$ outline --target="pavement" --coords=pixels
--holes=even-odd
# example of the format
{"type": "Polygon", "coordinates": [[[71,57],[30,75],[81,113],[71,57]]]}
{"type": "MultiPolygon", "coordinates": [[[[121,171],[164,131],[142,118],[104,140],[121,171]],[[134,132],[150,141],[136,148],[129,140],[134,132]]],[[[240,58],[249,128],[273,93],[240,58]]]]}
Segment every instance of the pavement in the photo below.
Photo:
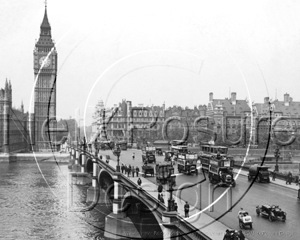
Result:
{"type": "MultiPolygon", "coordinates": [[[[275,181],[272,180],[272,177],[270,183],[273,184],[277,185],[291,189],[298,191],[299,189],[299,185],[297,185],[294,183],[292,183],[289,185],[286,184],[286,181],[279,179],[275,179],[275,181]]],[[[244,170],[234,169],[234,171],[237,175],[238,173],[244,176],[248,176],[248,172],[244,170]]]]}

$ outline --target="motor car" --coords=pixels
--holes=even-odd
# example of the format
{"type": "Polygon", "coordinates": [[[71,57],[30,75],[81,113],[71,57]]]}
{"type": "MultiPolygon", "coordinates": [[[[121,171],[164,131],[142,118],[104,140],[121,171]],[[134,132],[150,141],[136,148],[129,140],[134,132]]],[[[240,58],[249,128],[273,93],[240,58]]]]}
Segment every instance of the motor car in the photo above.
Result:
{"type": "Polygon", "coordinates": [[[256,212],[258,216],[261,216],[269,219],[270,222],[277,220],[286,221],[286,212],[282,211],[280,207],[279,209],[279,206],[271,205],[273,206],[267,205],[263,205],[261,206],[257,206],[256,208],[256,212]]]}
{"type": "Polygon", "coordinates": [[[252,217],[247,213],[249,212],[244,211],[242,212],[240,212],[237,217],[238,217],[239,221],[239,226],[241,229],[245,229],[249,227],[251,230],[252,228],[252,217]]]}
{"type": "Polygon", "coordinates": [[[259,182],[265,182],[270,183],[270,174],[268,170],[269,167],[267,166],[260,166],[257,164],[253,164],[255,165],[250,166],[248,174],[248,181],[250,181],[256,177],[256,181],[259,182]]]}
{"type": "Polygon", "coordinates": [[[152,178],[154,175],[154,168],[152,166],[144,165],[143,167],[142,165],[142,169],[144,176],[144,178],[146,178],[148,173],[152,178]]]}

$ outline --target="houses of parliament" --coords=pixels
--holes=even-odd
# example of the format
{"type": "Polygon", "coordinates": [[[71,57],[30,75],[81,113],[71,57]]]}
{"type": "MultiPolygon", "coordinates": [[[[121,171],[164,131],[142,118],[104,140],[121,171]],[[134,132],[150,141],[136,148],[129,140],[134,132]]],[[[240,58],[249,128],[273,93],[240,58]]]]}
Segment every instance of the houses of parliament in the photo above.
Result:
{"type": "Polygon", "coordinates": [[[56,91],[57,69],[57,52],[51,34],[51,28],[47,14],[47,6],[45,6],[44,16],[40,28],[40,35],[38,41],[36,41],[33,53],[34,63],[34,113],[25,113],[23,104],[22,102],[20,110],[12,107],[12,99],[13,89],[11,81],[6,79],[4,88],[0,90],[0,139],[1,153],[11,154],[10,153],[37,151],[50,151],[55,147],[49,142],[57,140],[55,131],[56,127],[56,91]]]}

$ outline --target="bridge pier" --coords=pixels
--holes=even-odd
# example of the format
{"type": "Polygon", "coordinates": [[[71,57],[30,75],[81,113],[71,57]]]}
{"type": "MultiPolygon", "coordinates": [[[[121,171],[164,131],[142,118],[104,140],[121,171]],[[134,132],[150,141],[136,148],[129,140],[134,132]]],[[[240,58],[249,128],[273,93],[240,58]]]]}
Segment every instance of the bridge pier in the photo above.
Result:
{"type": "Polygon", "coordinates": [[[80,172],[79,157],[79,150],[77,149],[73,150],[75,151],[75,163],[72,167],[72,172],[80,172]]]}
{"type": "MultiPolygon", "coordinates": [[[[163,235],[162,237],[161,235],[161,239],[168,240],[179,240],[178,233],[179,233],[177,225],[178,225],[178,216],[176,211],[172,211],[170,212],[163,212],[162,218],[162,222],[160,225],[163,235]]],[[[157,236],[158,239],[160,236],[157,236]]]]}
{"type": "Polygon", "coordinates": [[[125,209],[122,209],[122,201],[124,197],[125,193],[125,188],[124,190],[121,184],[120,173],[116,173],[113,177],[114,181],[114,193],[113,208],[113,212],[106,217],[105,226],[105,231],[104,235],[105,239],[114,240],[118,239],[119,240],[123,239],[142,238],[135,226],[131,219],[126,215],[125,209]]]}
{"type": "MultiPolygon", "coordinates": [[[[80,169],[81,174],[76,178],[76,184],[79,185],[85,185],[91,183],[91,180],[90,175],[86,170],[86,153],[82,151],[81,151],[78,158],[80,169]]],[[[78,171],[78,166],[76,166],[76,167],[78,171]]]]}
{"type": "MultiPolygon", "coordinates": [[[[104,190],[100,188],[100,184],[98,182],[99,168],[97,162],[95,158],[92,158],[93,170],[92,186],[87,189],[87,195],[86,202],[88,203],[97,201],[97,195],[100,194],[97,204],[98,203],[106,203],[105,198],[105,194],[106,194],[104,190]]],[[[90,161],[89,159],[88,161],[90,161]]],[[[88,165],[87,166],[88,168],[88,165]]],[[[88,169],[87,170],[88,172],[88,169]]]]}
{"type": "Polygon", "coordinates": [[[71,147],[69,147],[68,150],[70,154],[70,160],[69,158],[68,168],[71,169],[72,169],[72,167],[75,163],[74,157],[75,153],[75,150],[71,147]]]}

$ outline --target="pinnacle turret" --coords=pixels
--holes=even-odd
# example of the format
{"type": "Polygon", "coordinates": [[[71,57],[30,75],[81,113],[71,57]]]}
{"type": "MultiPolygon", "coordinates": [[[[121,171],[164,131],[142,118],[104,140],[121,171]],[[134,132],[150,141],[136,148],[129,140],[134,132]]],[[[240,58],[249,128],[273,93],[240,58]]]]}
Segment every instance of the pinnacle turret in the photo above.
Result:
{"type": "Polygon", "coordinates": [[[21,110],[24,114],[24,106],[23,101],[22,99],[21,106],[21,110]]]}

